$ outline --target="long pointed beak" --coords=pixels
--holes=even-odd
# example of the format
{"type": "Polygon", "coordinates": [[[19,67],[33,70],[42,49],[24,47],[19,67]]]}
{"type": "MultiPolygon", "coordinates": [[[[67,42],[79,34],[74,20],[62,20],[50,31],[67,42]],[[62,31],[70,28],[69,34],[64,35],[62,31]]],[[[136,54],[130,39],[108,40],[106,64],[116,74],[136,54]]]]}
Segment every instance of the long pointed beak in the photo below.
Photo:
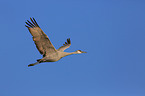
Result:
{"type": "Polygon", "coordinates": [[[88,52],[82,51],[82,53],[86,53],[88,52]]]}

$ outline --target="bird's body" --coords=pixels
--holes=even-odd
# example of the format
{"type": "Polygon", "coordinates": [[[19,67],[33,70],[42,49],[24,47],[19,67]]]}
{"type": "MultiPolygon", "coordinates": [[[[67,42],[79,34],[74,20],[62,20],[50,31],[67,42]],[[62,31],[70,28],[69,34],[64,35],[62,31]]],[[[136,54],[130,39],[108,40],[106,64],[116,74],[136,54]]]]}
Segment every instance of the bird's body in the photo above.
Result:
{"type": "Polygon", "coordinates": [[[38,59],[37,62],[29,65],[27,66],[33,66],[40,63],[45,62],[55,62],[59,60],[63,57],[67,56],[68,55],[74,54],[87,53],[80,50],[76,50],[78,51],[67,53],[69,52],[64,52],[64,50],[70,47],[71,43],[70,39],[67,39],[67,43],[66,41],[65,44],[58,49],[56,50],[50,41],[48,37],[42,30],[37,23],[34,18],[32,18],[34,19],[30,18],[31,22],[27,20],[26,24],[28,24],[24,26],[26,26],[33,37],[33,41],[34,41],[37,48],[41,55],[42,53],[43,57],[42,59],[38,59]]]}

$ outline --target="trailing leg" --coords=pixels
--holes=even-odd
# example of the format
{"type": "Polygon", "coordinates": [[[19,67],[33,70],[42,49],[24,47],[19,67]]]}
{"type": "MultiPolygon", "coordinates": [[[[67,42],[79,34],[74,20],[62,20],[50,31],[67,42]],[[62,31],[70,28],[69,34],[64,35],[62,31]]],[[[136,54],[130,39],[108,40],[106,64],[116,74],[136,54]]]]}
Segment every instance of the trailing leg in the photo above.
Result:
{"type": "Polygon", "coordinates": [[[33,66],[39,64],[39,62],[34,63],[30,64],[29,63],[28,67],[33,66]]]}

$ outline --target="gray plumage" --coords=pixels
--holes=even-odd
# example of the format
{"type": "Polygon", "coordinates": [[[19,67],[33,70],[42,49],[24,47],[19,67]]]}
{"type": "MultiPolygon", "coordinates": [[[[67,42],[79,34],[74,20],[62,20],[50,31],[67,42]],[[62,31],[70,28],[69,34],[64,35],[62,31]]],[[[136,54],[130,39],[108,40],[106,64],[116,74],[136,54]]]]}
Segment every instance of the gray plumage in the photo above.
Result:
{"type": "Polygon", "coordinates": [[[29,63],[28,68],[29,66],[33,66],[43,62],[54,62],[59,60],[63,57],[67,56],[68,55],[74,54],[87,53],[85,52],[80,50],[76,50],[78,51],[67,53],[69,52],[64,52],[64,50],[70,47],[71,43],[70,38],[67,39],[67,43],[66,41],[65,44],[58,49],[56,50],[55,48],[50,41],[48,37],[42,30],[39,26],[34,18],[30,18],[31,22],[27,20],[28,21],[24,23],[26,23],[25,27],[26,26],[33,37],[33,40],[37,48],[41,55],[42,53],[43,57],[42,59],[38,59],[36,63],[30,64],[29,63]]]}

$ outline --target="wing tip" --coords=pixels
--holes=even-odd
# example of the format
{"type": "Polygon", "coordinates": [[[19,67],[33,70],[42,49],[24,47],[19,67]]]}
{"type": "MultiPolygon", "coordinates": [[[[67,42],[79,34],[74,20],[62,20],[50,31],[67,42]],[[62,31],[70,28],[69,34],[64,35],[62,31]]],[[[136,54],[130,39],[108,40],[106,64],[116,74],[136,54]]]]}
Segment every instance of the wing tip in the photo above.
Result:
{"type": "Polygon", "coordinates": [[[35,17],[30,17],[31,23],[28,19],[27,22],[25,22],[27,25],[27,27],[33,27],[31,28],[35,27],[39,27],[40,28],[35,19],[33,18],[35,17]]]}
{"type": "Polygon", "coordinates": [[[70,38],[67,39],[68,44],[71,44],[70,38]]]}
{"type": "Polygon", "coordinates": [[[35,17],[31,17],[33,18],[31,21],[34,22],[34,23],[38,28],[39,26],[35,19],[34,18],[35,17]]]}
{"type": "Polygon", "coordinates": [[[29,28],[26,24],[25,27],[29,28]]]}

